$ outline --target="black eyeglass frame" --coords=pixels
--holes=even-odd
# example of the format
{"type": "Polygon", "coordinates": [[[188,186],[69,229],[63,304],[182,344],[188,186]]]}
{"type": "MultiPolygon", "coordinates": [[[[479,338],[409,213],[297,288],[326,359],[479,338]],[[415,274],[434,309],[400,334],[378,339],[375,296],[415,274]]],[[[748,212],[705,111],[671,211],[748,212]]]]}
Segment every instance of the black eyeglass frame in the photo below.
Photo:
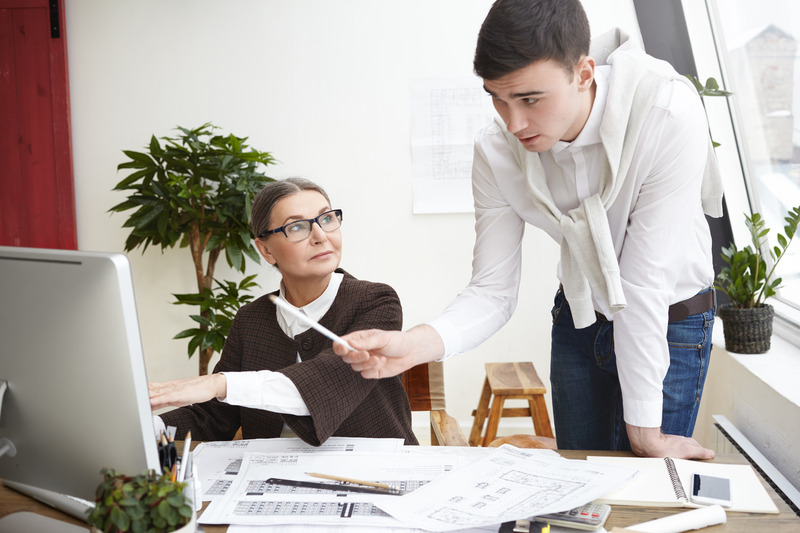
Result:
{"type": "Polygon", "coordinates": [[[289,238],[288,234],[286,233],[285,228],[299,222],[307,222],[311,223],[311,227],[313,227],[313,223],[317,223],[318,226],[326,232],[335,231],[335,229],[331,230],[325,230],[320,223],[319,220],[325,216],[334,213],[340,222],[340,226],[343,219],[342,210],[340,209],[333,209],[323,213],[312,219],[303,219],[295,220],[283,226],[270,230],[265,230],[258,235],[258,238],[264,238],[269,236],[269,235],[282,232],[287,239],[289,238]]]}

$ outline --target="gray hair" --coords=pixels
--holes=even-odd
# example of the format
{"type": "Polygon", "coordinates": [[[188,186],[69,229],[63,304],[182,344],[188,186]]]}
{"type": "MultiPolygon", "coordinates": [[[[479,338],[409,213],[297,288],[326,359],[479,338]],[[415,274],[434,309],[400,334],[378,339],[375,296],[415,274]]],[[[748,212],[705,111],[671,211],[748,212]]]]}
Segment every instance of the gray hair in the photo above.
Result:
{"type": "Polygon", "coordinates": [[[315,191],[321,194],[330,204],[330,200],[327,194],[322,187],[307,179],[299,177],[291,177],[284,179],[271,182],[264,186],[259,192],[253,202],[251,218],[251,224],[253,235],[257,238],[259,234],[269,229],[269,223],[272,210],[279,200],[283,198],[302,191],[315,191]]]}

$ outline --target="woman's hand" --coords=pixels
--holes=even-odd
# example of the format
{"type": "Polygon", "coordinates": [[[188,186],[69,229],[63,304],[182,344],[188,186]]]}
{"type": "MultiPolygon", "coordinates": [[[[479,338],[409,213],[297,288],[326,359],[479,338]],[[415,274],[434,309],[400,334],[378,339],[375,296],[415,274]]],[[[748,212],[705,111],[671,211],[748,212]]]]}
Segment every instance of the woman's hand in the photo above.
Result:
{"type": "Polygon", "coordinates": [[[227,383],[224,374],[212,374],[184,379],[153,383],[148,384],[151,408],[156,409],[172,406],[179,407],[207,401],[214,398],[223,399],[227,396],[227,383]]]}

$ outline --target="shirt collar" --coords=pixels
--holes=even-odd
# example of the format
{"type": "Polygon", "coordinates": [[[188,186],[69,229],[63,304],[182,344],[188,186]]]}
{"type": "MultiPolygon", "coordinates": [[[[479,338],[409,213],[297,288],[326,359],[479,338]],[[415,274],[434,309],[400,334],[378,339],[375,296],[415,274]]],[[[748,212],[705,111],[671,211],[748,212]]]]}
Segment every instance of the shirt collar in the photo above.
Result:
{"type": "MultiPolygon", "coordinates": [[[[317,322],[325,315],[332,305],[335,299],[344,276],[341,272],[333,272],[328,286],[325,290],[317,299],[302,307],[296,309],[310,319],[317,322]]],[[[278,306],[276,315],[278,323],[281,328],[288,336],[293,337],[310,329],[308,323],[298,319],[293,315],[278,306]]],[[[281,280],[280,287],[280,295],[285,301],[285,286],[281,280]]]]}
{"type": "Polygon", "coordinates": [[[584,127],[578,136],[571,142],[557,141],[551,150],[555,155],[565,149],[577,149],[596,144],[601,143],[600,132],[600,128],[607,101],[608,89],[608,73],[611,67],[607,65],[596,66],[594,78],[596,86],[594,102],[590,114],[584,127]]]}

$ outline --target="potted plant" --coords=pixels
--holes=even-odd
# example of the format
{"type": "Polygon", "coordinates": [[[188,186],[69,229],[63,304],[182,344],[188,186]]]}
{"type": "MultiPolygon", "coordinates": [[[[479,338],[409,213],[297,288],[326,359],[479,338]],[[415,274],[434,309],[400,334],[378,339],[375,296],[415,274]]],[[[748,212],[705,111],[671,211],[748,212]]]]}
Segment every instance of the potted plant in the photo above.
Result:
{"type": "Polygon", "coordinates": [[[195,514],[191,502],[184,492],[186,486],[185,482],[172,481],[169,473],[158,474],[154,471],[144,472],[134,476],[121,475],[112,469],[102,469],[103,478],[96,491],[95,507],[89,514],[88,523],[97,531],[108,533],[126,532],[145,533],[163,533],[172,532],[189,533],[195,531],[195,514]]]}
{"type": "MultiPolygon", "coordinates": [[[[728,97],[734,93],[721,89],[716,79],[712,77],[708,77],[704,85],[697,77],[690,75],[684,75],[691,81],[701,98],[710,97],[728,97]]],[[[715,148],[721,145],[712,139],[712,146],[715,148]]]]}
{"type": "Polygon", "coordinates": [[[745,221],[752,243],[739,250],[734,242],[728,248],[722,247],[722,258],[725,262],[714,286],[727,294],[731,303],[719,307],[718,314],[723,322],[725,344],[728,351],[739,353],[763,353],[769,350],[774,312],[772,306],[765,303],[766,299],[775,295],[783,279],[775,276],[776,267],[785,254],[795,235],[800,217],[800,205],[789,210],[785,218],[784,233],[776,236],[777,245],[771,248],[767,237],[770,231],[760,214],[755,212],[752,216],[745,215],[745,221]],[[768,264],[763,250],[768,250],[770,261],[768,264]]]}
{"type": "Polygon", "coordinates": [[[157,245],[163,250],[177,245],[190,248],[197,285],[197,294],[175,294],[177,304],[199,305],[200,313],[189,315],[199,326],[181,332],[174,338],[190,338],[188,346],[189,357],[199,350],[199,375],[207,374],[212,353],[221,349],[230,326],[232,316],[245,300],[241,293],[255,286],[252,275],[237,285],[214,279],[215,264],[223,252],[230,267],[244,273],[246,269],[245,255],[260,264],[259,255],[253,246],[249,226],[252,200],[264,184],[273,180],[264,174],[263,168],[275,162],[269,153],[249,148],[244,137],[214,134],[215,126],[209,123],[193,129],[177,127],[181,133],[176,137],[151,138],[147,152],[123,151],[130,160],[118,165],[118,170],[127,169],[133,171],[115,186],[114,190],[128,192],[127,200],[111,208],[111,212],[133,211],[122,226],[131,229],[125,244],[125,251],[157,245]]]}

